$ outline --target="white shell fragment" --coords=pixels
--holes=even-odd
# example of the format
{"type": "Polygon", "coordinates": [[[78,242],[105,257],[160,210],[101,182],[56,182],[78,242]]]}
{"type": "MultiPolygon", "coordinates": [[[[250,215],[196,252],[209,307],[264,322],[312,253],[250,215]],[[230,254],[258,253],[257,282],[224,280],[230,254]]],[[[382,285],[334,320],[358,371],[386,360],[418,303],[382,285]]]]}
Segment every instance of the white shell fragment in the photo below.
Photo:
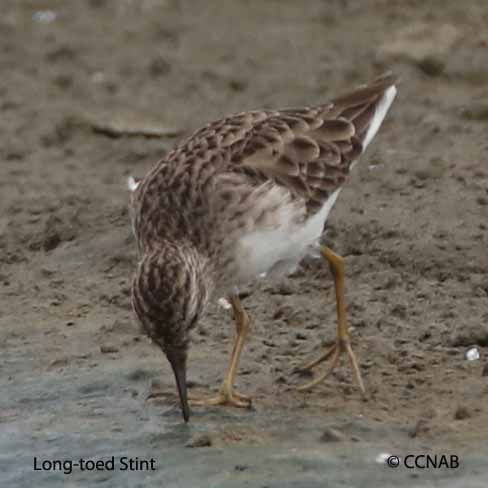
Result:
{"type": "Polygon", "coordinates": [[[128,189],[132,192],[134,192],[137,188],[140,182],[141,181],[136,181],[134,177],[133,176],[129,176],[128,181],[128,189]]]}
{"type": "Polygon", "coordinates": [[[232,308],[232,306],[229,301],[225,298],[224,299],[223,297],[218,299],[218,303],[223,309],[228,310],[231,308],[232,308]]]}
{"type": "Polygon", "coordinates": [[[468,348],[465,353],[465,359],[469,361],[479,360],[480,358],[480,352],[478,346],[471,346],[473,347],[468,348]]]}

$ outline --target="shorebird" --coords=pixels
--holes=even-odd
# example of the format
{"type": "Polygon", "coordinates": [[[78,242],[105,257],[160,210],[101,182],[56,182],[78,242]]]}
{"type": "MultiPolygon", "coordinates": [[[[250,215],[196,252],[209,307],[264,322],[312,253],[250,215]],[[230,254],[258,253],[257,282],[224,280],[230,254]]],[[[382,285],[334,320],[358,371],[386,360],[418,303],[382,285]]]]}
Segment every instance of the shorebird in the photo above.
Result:
{"type": "MultiPolygon", "coordinates": [[[[180,143],[140,181],[130,180],[131,197],[130,208],[131,223],[137,241],[140,260],[132,283],[132,306],[144,330],[164,352],[174,373],[184,420],[188,421],[190,413],[186,382],[187,358],[191,332],[203,315],[211,298],[227,296],[234,313],[237,335],[226,374],[217,396],[191,403],[213,405],[250,406],[251,398],[234,391],[234,382],[242,349],[250,328],[250,319],[239,300],[238,287],[265,275],[283,273],[297,265],[312,244],[317,243],[326,220],[352,167],[376,134],[396,94],[395,76],[387,74],[366,85],[321,105],[279,110],[261,110],[239,113],[208,124],[180,143]]],[[[344,259],[323,245],[320,252],[331,268],[335,283],[337,314],[337,338],[333,346],[304,368],[311,368],[330,358],[331,364],[327,371],[299,389],[305,390],[322,381],[336,366],[342,353],[349,358],[355,379],[361,391],[365,391],[358,364],[349,340],[344,292],[344,259]]]]}

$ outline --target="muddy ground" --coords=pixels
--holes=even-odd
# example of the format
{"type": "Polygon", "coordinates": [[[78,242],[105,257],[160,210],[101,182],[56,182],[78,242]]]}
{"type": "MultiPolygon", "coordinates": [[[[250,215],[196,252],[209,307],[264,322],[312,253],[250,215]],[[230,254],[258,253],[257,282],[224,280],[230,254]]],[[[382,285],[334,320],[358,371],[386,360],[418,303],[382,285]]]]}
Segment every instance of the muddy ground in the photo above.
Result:
{"type": "MultiPolygon", "coordinates": [[[[0,485],[5,486],[323,487],[329,486],[486,486],[488,449],[488,137],[488,8],[485,1],[299,1],[57,0],[3,0],[0,22],[0,485]],[[254,397],[254,411],[195,407],[191,424],[184,426],[176,405],[173,378],[162,354],[138,331],[129,306],[129,282],[136,263],[135,245],[128,225],[126,179],[129,174],[141,176],[172,147],[174,137],[116,136],[121,124],[136,130],[156,126],[186,133],[206,121],[235,111],[321,102],[389,69],[402,75],[399,94],[379,134],[354,171],[331,215],[327,242],[346,258],[348,311],[355,348],[368,391],[366,402],[353,387],[347,366],[309,393],[298,393],[294,387],[310,379],[293,373],[294,368],[320,352],[335,334],[335,308],[332,278],[325,264],[311,260],[286,281],[261,283],[248,289],[244,303],[255,323],[243,357],[237,387],[254,397]],[[154,458],[156,470],[87,472],[75,467],[71,474],[34,470],[33,459],[106,459],[112,457],[154,458]],[[374,460],[383,452],[403,456],[409,452],[459,455],[459,469],[392,469],[374,460]],[[466,361],[465,352],[470,344],[479,345],[480,360],[466,361]]],[[[215,306],[195,333],[188,372],[195,396],[215,391],[222,378],[235,330],[229,313],[215,306]]]]}

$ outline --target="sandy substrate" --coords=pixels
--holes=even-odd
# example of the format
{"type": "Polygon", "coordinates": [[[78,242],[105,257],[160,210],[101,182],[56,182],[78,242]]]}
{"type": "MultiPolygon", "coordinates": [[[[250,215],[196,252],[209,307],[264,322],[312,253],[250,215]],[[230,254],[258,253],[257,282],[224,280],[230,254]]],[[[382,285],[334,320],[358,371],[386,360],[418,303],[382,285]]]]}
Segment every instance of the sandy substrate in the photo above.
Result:
{"type": "MultiPolygon", "coordinates": [[[[326,486],[487,486],[488,392],[488,87],[488,11],[485,0],[457,1],[230,1],[200,2],[168,0],[4,1],[0,29],[0,437],[0,485],[7,486],[321,487],[326,486]],[[309,259],[290,279],[250,286],[243,301],[255,324],[237,377],[239,391],[253,395],[254,410],[195,408],[191,424],[182,426],[171,373],[162,354],[140,333],[130,311],[129,284],[137,260],[128,222],[126,180],[129,174],[141,176],[172,147],[174,137],[117,136],[117,130],[147,128],[185,133],[223,114],[260,107],[279,107],[319,102],[370,79],[389,68],[402,75],[399,94],[379,134],[341,194],[329,221],[328,244],[346,258],[348,310],[354,345],[369,394],[366,402],[352,386],[349,368],[340,368],[329,382],[304,395],[294,388],[310,379],[294,373],[295,367],[320,353],[335,335],[335,307],[332,279],[326,265],[309,259]],[[74,467],[72,474],[34,470],[33,459],[107,459],[113,456],[155,460],[156,470],[86,472],[74,467]],[[459,469],[392,469],[375,461],[380,453],[422,453],[459,455],[459,469]],[[481,360],[465,361],[465,350],[474,343],[480,347],[481,360]]],[[[214,307],[195,333],[189,368],[193,395],[214,392],[222,378],[235,330],[228,312],[214,307]]]]}

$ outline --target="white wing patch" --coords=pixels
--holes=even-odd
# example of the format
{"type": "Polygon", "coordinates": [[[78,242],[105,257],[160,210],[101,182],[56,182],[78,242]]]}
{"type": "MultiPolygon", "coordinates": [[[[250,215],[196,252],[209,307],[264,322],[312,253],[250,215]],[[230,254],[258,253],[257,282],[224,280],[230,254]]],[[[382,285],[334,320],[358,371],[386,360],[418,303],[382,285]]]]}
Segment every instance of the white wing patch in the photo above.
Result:
{"type": "Polygon", "coordinates": [[[397,93],[397,90],[395,86],[391,86],[386,90],[384,95],[382,99],[379,103],[375,110],[375,114],[372,120],[363,142],[363,152],[369,144],[376,134],[380,127],[397,93]]]}

